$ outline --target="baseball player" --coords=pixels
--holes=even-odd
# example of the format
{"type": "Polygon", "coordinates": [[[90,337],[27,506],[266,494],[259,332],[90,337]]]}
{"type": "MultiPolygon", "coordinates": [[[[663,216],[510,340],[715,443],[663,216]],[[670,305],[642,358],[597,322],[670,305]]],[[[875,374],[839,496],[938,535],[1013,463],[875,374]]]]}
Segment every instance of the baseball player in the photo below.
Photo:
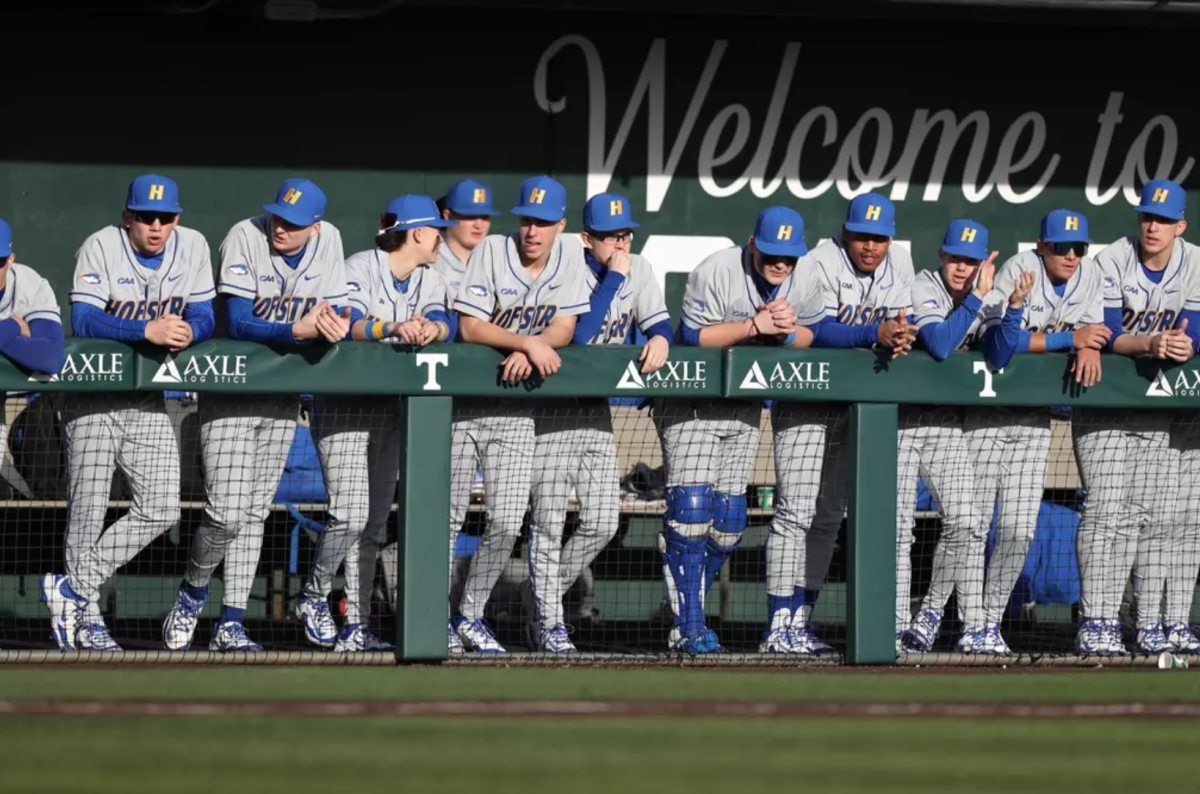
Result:
{"type": "MultiPolygon", "coordinates": [[[[546,175],[525,180],[520,187],[519,202],[511,211],[519,220],[519,231],[509,235],[490,235],[477,245],[468,259],[466,275],[453,307],[460,315],[461,340],[509,351],[502,365],[502,381],[516,384],[536,373],[543,379],[557,372],[562,362],[555,350],[570,344],[578,316],[589,310],[583,247],[579,239],[560,235],[565,227],[566,193],[562,185],[546,175]]],[[[463,591],[460,614],[450,626],[466,648],[485,653],[506,652],[483,619],[485,605],[514,547],[529,501],[536,443],[533,411],[528,402],[511,400],[465,400],[452,438],[459,465],[472,472],[482,464],[489,527],[471,563],[463,591]]],[[[465,515],[469,492],[455,487],[452,497],[448,561],[452,573],[457,532],[465,515]]]]}
{"type": "MultiPolygon", "coordinates": [[[[337,653],[391,649],[367,628],[378,554],[378,542],[395,499],[399,473],[399,427],[395,397],[316,397],[311,424],[326,483],[331,521],[320,537],[312,572],[298,601],[296,615],[304,623],[308,640],[322,647],[333,647],[337,653]],[[345,624],[339,632],[327,604],[334,577],[344,560],[347,597],[345,624]]],[[[442,242],[440,231],[458,222],[441,219],[432,197],[406,194],[389,203],[381,221],[374,249],[357,253],[346,260],[348,302],[362,318],[352,322],[352,339],[419,346],[453,339],[457,323],[447,313],[445,284],[433,266],[442,242]]]]}
{"type": "MultiPolygon", "coordinates": [[[[563,619],[563,596],[617,532],[620,496],[617,453],[608,400],[597,398],[540,403],[536,424],[536,462],[532,485],[532,530],[529,553],[530,578],[522,584],[523,599],[530,617],[530,649],[551,653],[576,652],[563,619]],[[564,547],[562,540],[571,489],[579,499],[579,526],[564,547]]],[[[588,199],[582,214],[586,269],[583,275],[590,301],[586,312],[579,317],[573,333],[574,345],[628,345],[635,326],[649,337],[639,357],[642,374],[657,371],[666,362],[672,330],[666,306],[649,262],[630,251],[636,222],[631,219],[629,198],[615,193],[603,193],[588,199]]]]}
{"type": "MultiPolygon", "coordinates": [[[[996,274],[993,289],[984,302],[980,348],[988,364],[996,370],[1009,365],[1014,354],[1075,351],[1071,366],[1076,382],[1088,388],[1101,378],[1100,353],[1112,334],[1104,324],[1102,279],[1098,265],[1086,256],[1089,243],[1087,218],[1078,212],[1060,208],[1044,216],[1036,249],[1015,255],[996,274]]],[[[1000,622],[1034,535],[1043,490],[1051,435],[1051,416],[1048,408],[968,410],[965,431],[976,464],[980,520],[987,521],[1000,502],[995,543],[984,586],[984,635],[974,649],[980,653],[1007,655],[1012,653],[1000,633],[1000,622]]],[[[1087,644],[1079,650],[1097,653],[1103,646],[1087,644]]]]}
{"type": "MultiPolygon", "coordinates": [[[[170,650],[188,649],[215,570],[224,561],[224,595],[221,613],[209,646],[212,651],[259,651],[242,623],[261,551],[264,526],[295,432],[299,407],[298,395],[240,395],[229,397],[209,393],[200,399],[200,435],[206,492],[204,513],[175,605],[163,622],[164,644],[170,650]]],[[[216,290],[225,296],[229,337],[286,347],[337,342],[347,337],[353,314],[348,304],[345,267],[340,232],[325,220],[326,197],[317,185],[306,179],[287,179],[280,188],[274,202],[263,206],[266,213],[234,224],[221,246],[221,269],[216,290]]]]}
{"type": "Polygon", "coordinates": [[[455,300],[466,270],[466,263],[475,247],[489,234],[493,217],[501,214],[491,205],[492,190],[484,183],[470,179],[464,179],[453,184],[438,204],[440,214],[443,219],[457,222],[444,230],[444,244],[439,247],[435,268],[447,286],[447,298],[450,306],[455,300]]]}
{"type": "MultiPolygon", "coordinates": [[[[654,417],[663,446],[666,480],[666,508],[660,540],[666,589],[675,620],[668,641],[669,649],[692,653],[723,652],[717,635],[705,623],[704,594],[741,541],[747,522],[746,488],[760,437],[761,402],[750,400],[660,400],[654,407],[654,417]]],[[[747,244],[721,250],[702,261],[688,277],[677,341],[685,345],[722,348],[744,344],[807,347],[813,340],[809,327],[819,322],[824,313],[820,289],[807,254],[802,217],[788,207],[774,206],[761,211],[747,244]]]]}
{"type": "MultiPolygon", "coordinates": [[[[64,338],[59,307],[51,285],[30,267],[16,262],[11,225],[0,218],[0,353],[25,370],[43,373],[57,373],[65,362],[64,338]]],[[[8,431],[4,415],[0,412],[0,463],[8,453],[8,431]]],[[[0,406],[5,404],[7,394],[0,390],[0,406]]]]}
{"type": "MultiPolygon", "coordinates": [[[[947,407],[903,408],[899,444],[897,523],[901,543],[896,551],[911,550],[917,473],[919,469],[939,508],[943,525],[933,558],[932,580],[913,623],[901,640],[904,651],[930,652],[939,633],[945,606],[952,592],[956,591],[964,629],[956,650],[973,654],[984,637],[983,591],[986,526],[976,512],[974,463],[963,431],[963,410],[947,407]]],[[[970,349],[975,343],[982,320],[983,299],[992,291],[996,250],[988,256],[988,229],[974,220],[962,219],[950,223],[939,251],[941,269],[918,272],[911,295],[920,344],[938,361],[944,361],[952,351],[970,349]]],[[[898,585],[904,596],[911,581],[911,555],[898,557],[898,585]]]]}
{"type": "MultiPolygon", "coordinates": [[[[772,407],[775,461],[778,483],[776,510],[768,539],[768,595],[769,627],[760,651],[826,655],[835,650],[816,636],[808,624],[832,558],[833,548],[845,508],[845,461],[841,453],[845,443],[847,410],[842,405],[811,402],[776,401],[772,407]]],[[[892,350],[893,359],[910,351],[917,329],[907,321],[914,275],[912,259],[904,249],[890,247],[895,231],[895,206],[883,195],[868,193],[852,199],[840,234],[816,247],[809,256],[822,294],[822,318],[815,328],[812,347],[875,347],[892,350]]]]}
{"type": "MultiPolygon", "coordinates": [[[[1074,411],[1072,425],[1076,455],[1088,498],[1076,538],[1081,580],[1081,618],[1077,646],[1088,653],[1121,650],[1118,612],[1127,577],[1133,567],[1138,651],[1156,654],[1166,650],[1200,653],[1200,643],[1188,625],[1198,565],[1192,551],[1195,519],[1179,507],[1179,496],[1190,493],[1199,471],[1196,467],[1198,442],[1191,413],[1179,424],[1171,412],[1090,409],[1074,411]],[[1166,615],[1159,611],[1166,587],[1166,615]]],[[[1200,258],[1195,247],[1182,240],[1186,192],[1170,180],[1154,180],[1143,186],[1138,213],[1138,235],[1118,239],[1094,258],[1103,279],[1105,321],[1112,333],[1106,349],[1117,354],[1183,362],[1193,357],[1200,327],[1200,258]]]]}
{"type": "MultiPolygon", "coordinates": [[[[161,393],[119,394],[64,394],[62,401],[68,460],[69,513],[65,549],[66,577],[48,573],[42,580],[42,598],[50,610],[53,634],[61,650],[120,651],[101,618],[98,601],[100,585],[178,520],[181,476],[178,442],[161,393]],[[132,490],[131,509],[110,527],[104,528],[114,468],[122,470],[132,490]]],[[[107,226],[88,237],[78,250],[70,295],[74,336],[145,342],[176,352],[212,336],[214,289],[209,247],[202,234],[179,225],[180,207],[176,182],[166,177],[150,173],[131,182],[120,224],[107,226]]]]}

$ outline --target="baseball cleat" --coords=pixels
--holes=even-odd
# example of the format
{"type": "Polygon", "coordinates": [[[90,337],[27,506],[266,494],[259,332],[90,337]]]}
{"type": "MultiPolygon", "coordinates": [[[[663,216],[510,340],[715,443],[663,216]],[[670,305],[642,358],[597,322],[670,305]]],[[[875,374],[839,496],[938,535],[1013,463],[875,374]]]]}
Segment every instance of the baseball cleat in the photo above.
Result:
{"type": "Polygon", "coordinates": [[[225,621],[217,625],[214,630],[212,639],[208,650],[217,652],[238,651],[263,651],[262,647],[251,640],[243,624],[233,621],[225,621]]]}
{"type": "Polygon", "coordinates": [[[923,609],[918,614],[909,629],[902,634],[902,640],[903,650],[924,653],[930,652],[938,637],[943,616],[939,610],[929,609],[923,609]]]}
{"type": "Polygon", "coordinates": [[[1186,623],[1171,625],[1166,631],[1167,639],[1171,650],[1181,653],[1190,654],[1200,653],[1200,641],[1186,623]]]}
{"type": "Polygon", "coordinates": [[[790,628],[792,613],[790,609],[781,608],[772,615],[770,624],[764,635],[759,647],[759,653],[794,653],[791,643],[790,628]]]}
{"type": "Polygon", "coordinates": [[[332,616],[326,598],[306,598],[302,596],[297,601],[295,615],[304,625],[306,638],[312,643],[324,648],[332,647],[339,639],[339,630],[332,616]]]}
{"type": "Polygon", "coordinates": [[[985,627],[981,625],[965,627],[962,634],[956,645],[956,651],[965,654],[981,654],[986,653],[985,649],[985,627]]]}
{"type": "Polygon", "coordinates": [[[726,650],[720,645],[718,637],[711,629],[704,628],[690,635],[683,636],[681,640],[672,646],[671,650],[684,653],[693,654],[722,653],[726,650]]]}
{"type": "Polygon", "coordinates": [[[1120,622],[1113,620],[1103,620],[1100,628],[1102,649],[1100,653],[1108,655],[1128,655],[1122,636],[1120,622]]]}
{"type": "Polygon", "coordinates": [[[981,653],[992,655],[1005,656],[1013,655],[1012,650],[1008,647],[1001,634],[999,624],[987,624],[984,628],[981,653]]]}
{"type": "Polygon", "coordinates": [[[102,652],[111,651],[121,651],[122,649],[112,638],[106,626],[101,622],[93,622],[82,625],[78,628],[76,644],[77,650],[102,652]]]}
{"type": "Polygon", "coordinates": [[[837,653],[836,649],[824,642],[806,624],[796,625],[794,622],[790,628],[791,642],[793,652],[808,655],[832,655],[837,653]]]}
{"type": "Polygon", "coordinates": [[[463,644],[463,648],[481,653],[507,653],[506,649],[499,643],[490,629],[482,619],[471,620],[461,617],[455,620],[454,627],[463,644]]]}
{"type": "Polygon", "coordinates": [[[82,613],[88,602],[78,597],[71,589],[68,577],[54,574],[45,574],[41,581],[41,600],[47,605],[50,615],[52,635],[60,651],[76,650],[76,635],[82,613]]]}
{"type": "Polygon", "coordinates": [[[333,649],[336,653],[371,652],[389,651],[394,650],[393,646],[383,641],[363,624],[348,624],[341,629],[333,649]]]}
{"type": "Polygon", "coordinates": [[[461,655],[465,652],[460,639],[455,631],[452,623],[448,623],[448,655],[453,656],[461,655]]]}
{"type": "Polygon", "coordinates": [[[1138,629],[1136,636],[1136,646],[1138,651],[1144,654],[1156,655],[1173,648],[1166,634],[1161,626],[1154,626],[1146,629],[1138,629]]]}
{"type": "Polygon", "coordinates": [[[540,640],[543,631],[543,626],[537,608],[537,602],[531,579],[525,579],[518,587],[523,612],[526,643],[530,651],[538,651],[540,640]]]}
{"type": "Polygon", "coordinates": [[[544,653],[561,654],[570,654],[579,653],[569,638],[569,629],[563,624],[559,623],[548,629],[541,631],[539,639],[539,650],[544,653]]]}
{"type": "Polygon", "coordinates": [[[205,598],[195,598],[183,590],[179,590],[175,604],[164,620],[163,627],[164,646],[169,650],[178,651],[187,650],[190,646],[200,613],[206,602],[205,598]]]}
{"type": "Polygon", "coordinates": [[[1087,619],[1080,622],[1078,630],[1075,645],[1076,652],[1082,655],[1101,654],[1105,647],[1104,640],[1102,636],[1102,621],[1095,619],[1087,619]]]}

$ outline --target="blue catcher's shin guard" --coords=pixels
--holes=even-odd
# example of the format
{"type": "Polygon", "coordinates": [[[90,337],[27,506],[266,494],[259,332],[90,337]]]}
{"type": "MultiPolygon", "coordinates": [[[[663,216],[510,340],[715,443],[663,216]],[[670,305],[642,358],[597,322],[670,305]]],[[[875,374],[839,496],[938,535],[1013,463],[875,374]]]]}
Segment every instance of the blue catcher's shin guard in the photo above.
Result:
{"type": "Polygon", "coordinates": [[[705,537],[687,537],[668,527],[664,532],[665,548],[663,552],[664,566],[671,581],[667,583],[668,592],[674,592],[673,608],[676,625],[683,637],[691,636],[705,627],[705,620],[702,596],[702,578],[704,569],[705,537]]]}
{"type": "Polygon", "coordinates": [[[706,546],[705,563],[705,593],[709,590],[718,577],[722,566],[740,544],[747,522],[747,503],[744,495],[736,496],[714,491],[715,507],[713,521],[713,534],[709,536],[706,546]],[[728,536],[736,536],[732,543],[728,542],[728,536]],[[723,544],[717,540],[717,535],[727,542],[723,544]]]}

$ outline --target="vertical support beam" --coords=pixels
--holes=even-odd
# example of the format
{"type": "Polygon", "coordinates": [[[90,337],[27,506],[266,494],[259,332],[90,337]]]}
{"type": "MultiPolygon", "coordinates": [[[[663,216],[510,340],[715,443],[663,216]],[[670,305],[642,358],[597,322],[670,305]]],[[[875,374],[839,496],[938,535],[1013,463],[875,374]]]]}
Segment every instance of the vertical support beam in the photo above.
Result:
{"type": "Polygon", "coordinates": [[[400,420],[400,465],[398,503],[398,601],[396,605],[395,644],[397,661],[401,663],[440,661],[447,658],[448,581],[450,474],[452,397],[401,397],[400,420]]]}
{"type": "Polygon", "coordinates": [[[850,664],[895,664],[896,528],[897,455],[898,409],[896,404],[855,404],[850,407],[848,491],[848,605],[847,621],[848,641],[846,661],[850,664]]]}

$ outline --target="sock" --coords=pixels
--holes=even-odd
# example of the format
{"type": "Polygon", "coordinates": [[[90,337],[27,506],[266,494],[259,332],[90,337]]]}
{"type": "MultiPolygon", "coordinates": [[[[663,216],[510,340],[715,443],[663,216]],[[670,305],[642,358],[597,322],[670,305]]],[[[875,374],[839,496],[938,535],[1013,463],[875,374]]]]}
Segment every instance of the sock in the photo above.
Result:
{"type": "Polygon", "coordinates": [[[241,623],[243,622],[245,610],[240,608],[226,606],[222,606],[220,621],[222,623],[228,622],[241,623]]]}
{"type": "Polygon", "coordinates": [[[208,591],[208,585],[199,587],[189,584],[185,579],[180,586],[180,591],[187,594],[191,599],[203,601],[207,599],[208,591]]]}
{"type": "Polygon", "coordinates": [[[774,617],[781,609],[792,609],[792,597],[786,596],[776,596],[768,594],[767,598],[768,602],[769,622],[773,622],[774,617]]]}
{"type": "Polygon", "coordinates": [[[805,604],[806,591],[805,588],[796,586],[793,595],[790,600],[790,607],[793,613],[797,615],[805,604]]]}

